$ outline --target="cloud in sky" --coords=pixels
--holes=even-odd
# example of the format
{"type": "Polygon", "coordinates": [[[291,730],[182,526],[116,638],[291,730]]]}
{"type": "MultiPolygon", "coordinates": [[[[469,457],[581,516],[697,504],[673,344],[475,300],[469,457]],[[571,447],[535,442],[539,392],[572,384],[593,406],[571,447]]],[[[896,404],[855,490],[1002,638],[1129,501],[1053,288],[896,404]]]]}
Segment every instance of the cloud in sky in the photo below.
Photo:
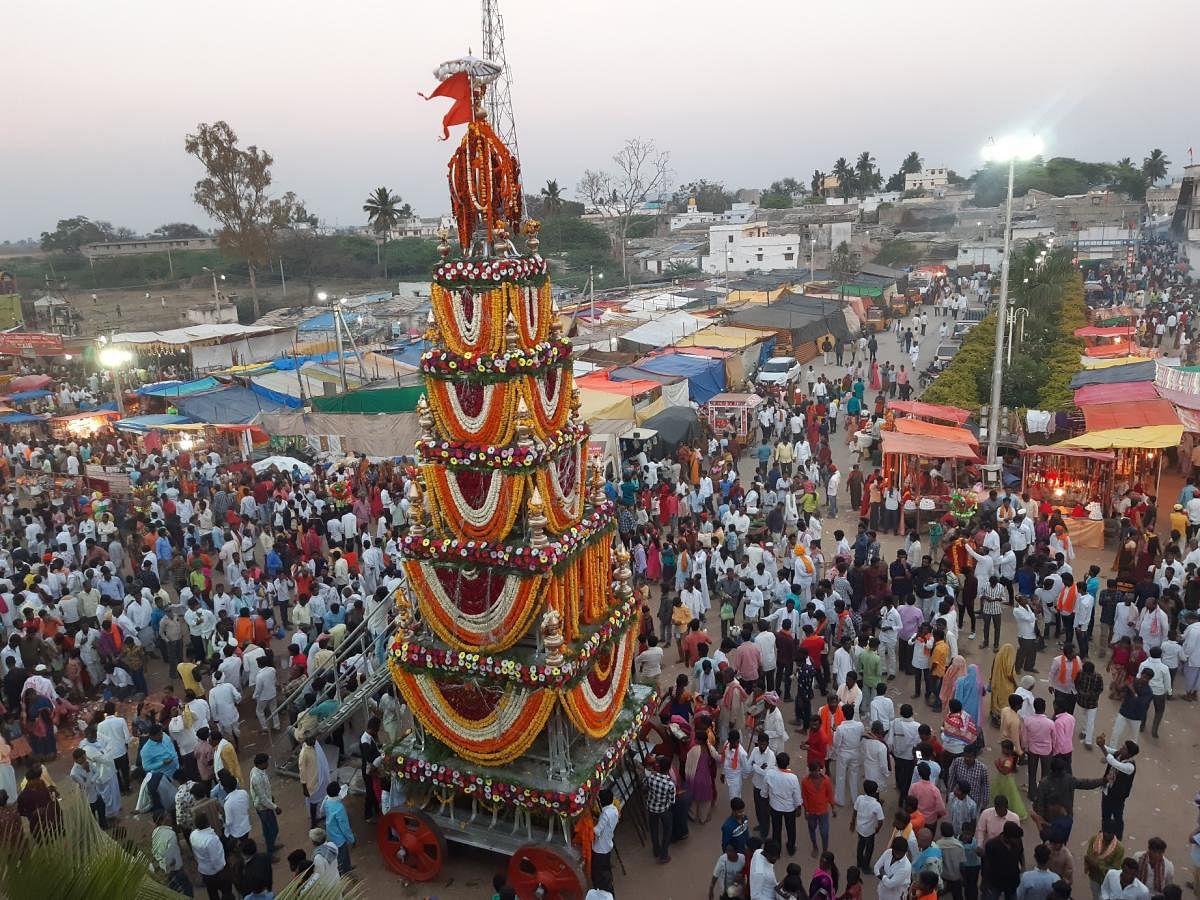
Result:
{"type": "MultiPolygon", "coordinates": [[[[1045,137],[1048,154],[1112,160],[1162,147],[1178,168],[1197,139],[1176,87],[1188,83],[1199,11],[1192,0],[1162,0],[1151,20],[1117,0],[1012,0],[1004,4],[964,0],[861,0],[856,4],[766,1],[756,3],[511,0],[503,2],[523,170],[529,187],[554,177],[572,194],[584,167],[600,168],[628,136],[654,138],[671,156],[678,179],[713,178],[733,187],[759,187],[787,174],[806,182],[812,170],[869,149],[887,175],[910,149],[966,175],[978,164],[978,149],[989,135],[1033,129],[1045,137]],[[1128,42],[1122,21],[1136,27],[1137,39],[1128,42]]],[[[190,197],[200,166],[183,153],[183,135],[201,121],[227,120],[244,140],[273,153],[278,191],[295,190],[329,224],[361,224],[361,201],[374,186],[387,185],[427,216],[446,211],[445,162],[452,148],[437,140],[444,103],[416,97],[434,86],[431,70],[442,60],[480,49],[479,4],[473,0],[414,3],[213,0],[201,6],[130,0],[114,5],[65,0],[57,3],[19,3],[4,25],[8,84],[0,184],[0,240],[36,235],[62,217],[83,214],[146,231],[175,219],[207,224],[190,197]]]]}

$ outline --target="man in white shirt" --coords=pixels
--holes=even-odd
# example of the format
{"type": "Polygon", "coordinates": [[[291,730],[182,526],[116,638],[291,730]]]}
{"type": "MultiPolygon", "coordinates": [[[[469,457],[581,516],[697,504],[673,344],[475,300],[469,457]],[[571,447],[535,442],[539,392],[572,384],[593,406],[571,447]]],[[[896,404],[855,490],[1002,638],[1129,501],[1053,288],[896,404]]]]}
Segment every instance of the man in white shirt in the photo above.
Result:
{"type": "Polygon", "coordinates": [[[892,839],[891,846],[882,853],[873,866],[873,871],[878,881],[876,896],[880,900],[904,900],[908,895],[911,878],[911,865],[908,859],[909,846],[907,840],[902,835],[892,839]]]}
{"type": "Polygon", "coordinates": [[[779,842],[773,839],[769,839],[752,855],[749,876],[749,900],[776,900],[778,895],[776,891],[777,879],[774,866],[780,855],[781,850],[779,842]]]}
{"type": "Polygon", "coordinates": [[[207,814],[203,811],[195,814],[189,841],[196,863],[198,872],[211,896],[233,897],[229,876],[222,874],[226,864],[226,858],[221,839],[212,828],[207,814]]]}
{"type": "Polygon", "coordinates": [[[240,691],[233,684],[222,677],[222,673],[218,671],[213,674],[214,685],[209,692],[208,697],[212,718],[219,726],[222,734],[231,736],[236,746],[240,730],[240,716],[238,705],[242,699],[240,691]]]}
{"type": "Polygon", "coordinates": [[[900,716],[892,721],[887,741],[892,752],[895,765],[896,785],[901,797],[906,797],[916,763],[914,751],[919,741],[919,724],[912,718],[913,710],[910,704],[904,703],[900,708],[900,716]]]}
{"type": "Polygon", "coordinates": [[[764,834],[769,832],[770,819],[766,788],[766,776],[769,771],[774,770],[777,766],[775,753],[769,748],[769,740],[765,734],[760,733],[757,737],[756,745],[748,754],[748,764],[751,774],[758,830],[764,834]]]}
{"type": "MultiPolygon", "coordinates": [[[[1153,672],[1153,676],[1150,680],[1149,685],[1151,690],[1154,712],[1151,728],[1152,737],[1158,738],[1159,727],[1165,713],[1166,702],[1172,693],[1172,681],[1170,669],[1162,662],[1162,647],[1150,648],[1148,658],[1141,663],[1141,670],[1149,669],[1153,672]]],[[[1142,728],[1147,723],[1143,719],[1142,728]]]]}
{"type": "Polygon", "coordinates": [[[1095,598],[1089,593],[1083,590],[1080,584],[1081,589],[1077,596],[1076,601],[1074,624],[1076,643],[1083,658],[1087,658],[1089,649],[1090,633],[1096,602],[1095,598]]]}
{"type": "Polygon", "coordinates": [[[614,796],[611,788],[602,788],[598,797],[601,808],[595,824],[592,851],[592,862],[591,873],[593,881],[598,884],[611,882],[612,865],[611,858],[614,846],[614,834],[620,817],[618,808],[614,805],[614,796]]]}
{"type": "Polygon", "coordinates": [[[105,751],[113,760],[117,772],[121,793],[127,793],[130,789],[130,768],[128,750],[132,737],[127,722],[123,717],[116,714],[116,704],[110,700],[104,706],[105,718],[96,725],[97,736],[105,751]]]}
{"type": "Polygon", "coordinates": [[[1169,624],[1168,616],[1159,606],[1156,598],[1147,598],[1144,609],[1138,619],[1137,626],[1137,634],[1142,638],[1145,651],[1149,653],[1152,648],[1159,647],[1166,638],[1169,624]]]}
{"type": "Polygon", "coordinates": [[[221,785],[227,792],[223,804],[225,822],[224,831],[226,836],[235,846],[243,839],[249,836],[251,828],[250,811],[250,800],[248,792],[239,785],[235,776],[228,770],[223,770],[219,778],[221,785]]]}
{"type": "Polygon", "coordinates": [[[650,635],[647,640],[647,649],[638,654],[635,658],[635,673],[641,682],[654,686],[657,690],[661,687],[660,681],[664,651],[655,635],[650,635]]]}
{"type": "Polygon", "coordinates": [[[835,763],[835,802],[839,807],[851,802],[858,795],[862,761],[862,745],[865,734],[864,724],[854,716],[854,708],[852,704],[846,704],[841,708],[846,719],[834,729],[832,745],[835,763]]]}
{"type": "Polygon", "coordinates": [[[1120,869],[1108,869],[1101,884],[1099,896],[1104,900],[1149,900],[1151,893],[1147,887],[1138,877],[1140,865],[1139,860],[1129,857],[1124,860],[1120,869]]]}
{"type": "Polygon", "coordinates": [[[777,842],[782,842],[786,831],[787,849],[789,856],[795,855],[796,845],[796,816],[802,805],[802,797],[799,779],[789,768],[790,758],[787,753],[778,753],[775,755],[777,767],[766,772],[765,777],[765,785],[771,821],[771,838],[777,842]]]}
{"type": "Polygon", "coordinates": [[[1037,649],[1036,630],[1037,615],[1030,604],[1029,597],[1016,596],[1013,611],[1013,615],[1016,623],[1018,642],[1018,648],[1015,664],[1015,669],[1018,674],[1024,671],[1036,672],[1036,653],[1037,649]]]}
{"type": "Polygon", "coordinates": [[[271,652],[267,651],[262,658],[263,664],[257,667],[252,686],[253,690],[253,698],[256,703],[256,716],[263,731],[268,731],[268,711],[270,711],[270,729],[276,729],[280,727],[278,711],[275,707],[275,702],[277,695],[277,675],[271,652]]]}

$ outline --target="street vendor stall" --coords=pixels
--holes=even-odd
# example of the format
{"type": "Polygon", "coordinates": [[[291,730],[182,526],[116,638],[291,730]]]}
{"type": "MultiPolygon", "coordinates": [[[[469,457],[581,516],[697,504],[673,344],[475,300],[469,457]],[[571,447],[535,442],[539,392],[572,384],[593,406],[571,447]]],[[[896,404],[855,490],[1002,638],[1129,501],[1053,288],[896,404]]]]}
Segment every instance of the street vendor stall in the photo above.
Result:
{"type": "Polygon", "coordinates": [[[764,401],[760,395],[749,393],[720,393],[711,398],[703,407],[704,414],[709,425],[713,432],[720,435],[734,434],[742,444],[747,443],[747,438],[755,432],[757,409],[764,401]]]}
{"type": "Polygon", "coordinates": [[[1104,547],[1104,520],[1071,515],[1078,508],[1085,508],[1098,501],[1105,516],[1111,508],[1112,488],[1117,455],[1111,451],[1076,449],[1057,446],[1037,446],[1022,449],[1022,491],[1037,501],[1045,501],[1056,507],[1068,522],[1070,534],[1076,546],[1099,549],[1104,547]]]}
{"type": "Polygon", "coordinates": [[[91,411],[79,412],[51,418],[48,423],[51,436],[60,441],[89,440],[99,433],[107,430],[112,422],[121,418],[121,414],[115,410],[96,409],[91,411]]]}
{"type": "Polygon", "coordinates": [[[953,406],[929,403],[922,401],[909,401],[893,400],[888,402],[886,408],[893,411],[924,419],[932,419],[949,422],[959,425],[964,424],[970,417],[970,411],[953,406]]]}
{"type": "Polygon", "coordinates": [[[905,527],[919,531],[922,519],[927,522],[950,511],[951,492],[958,486],[960,469],[964,463],[978,461],[977,449],[969,443],[931,435],[908,434],[898,431],[881,431],[881,443],[884,483],[900,488],[902,496],[912,499],[914,508],[904,510],[905,527]]]}

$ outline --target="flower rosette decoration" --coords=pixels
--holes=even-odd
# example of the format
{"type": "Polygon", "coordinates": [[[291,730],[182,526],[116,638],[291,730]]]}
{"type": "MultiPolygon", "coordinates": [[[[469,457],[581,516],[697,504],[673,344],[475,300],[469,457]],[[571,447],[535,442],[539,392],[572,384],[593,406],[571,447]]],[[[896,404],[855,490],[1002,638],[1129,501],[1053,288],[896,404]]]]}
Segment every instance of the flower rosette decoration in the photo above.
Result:
{"type": "Polygon", "coordinates": [[[452,468],[499,469],[531,473],[557,456],[562,449],[576,445],[590,433],[588,426],[581,422],[570,422],[563,428],[540,441],[526,446],[516,445],[500,446],[463,441],[449,441],[432,438],[419,441],[415,447],[423,463],[433,463],[452,468]]]}
{"type": "Polygon", "coordinates": [[[570,364],[571,345],[569,341],[560,338],[539,342],[526,348],[519,347],[497,353],[456,353],[451,350],[435,347],[428,350],[421,356],[420,369],[424,374],[446,379],[481,381],[506,380],[513,376],[541,374],[570,364]]]}
{"type": "Polygon", "coordinates": [[[531,623],[544,606],[549,578],[525,573],[509,573],[489,568],[464,568],[406,559],[404,566],[411,587],[417,598],[422,618],[442,641],[458,650],[498,653],[508,649],[527,633],[531,623]]]}
{"type": "Polygon", "coordinates": [[[390,665],[393,678],[407,705],[427,732],[465,760],[488,766],[500,766],[511,762],[526,752],[543,729],[557,702],[557,696],[553,691],[515,686],[482,686],[467,678],[456,681],[408,671],[391,661],[390,665]]]}
{"type": "Polygon", "coordinates": [[[528,485],[528,476],[503,470],[451,469],[433,465],[422,465],[433,522],[442,530],[465,540],[500,540],[509,534],[521,509],[528,485]]]}
{"type": "Polygon", "coordinates": [[[401,549],[405,557],[422,560],[441,560],[444,564],[474,566],[485,565],[525,572],[546,573],[566,563],[592,541],[603,535],[608,538],[615,527],[612,502],[607,500],[573,527],[542,547],[503,542],[466,540],[407,534],[401,538],[401,549]]]}
{"type": "Polygon", "coordinates": [[[488,259],[447,261],[437,265],[434,270],[434,282],[442,287],[450,289],[468,286],[479,289],[493,288],[504,282],[538,286],[547,281],[548,267],[546,261],[538,255],[488,259]]]}

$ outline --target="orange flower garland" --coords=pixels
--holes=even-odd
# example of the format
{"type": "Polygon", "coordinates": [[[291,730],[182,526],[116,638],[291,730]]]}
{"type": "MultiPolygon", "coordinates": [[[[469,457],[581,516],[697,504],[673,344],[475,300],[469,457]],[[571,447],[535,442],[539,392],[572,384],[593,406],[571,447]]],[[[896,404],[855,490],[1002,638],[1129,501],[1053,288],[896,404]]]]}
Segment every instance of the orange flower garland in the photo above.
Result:
{"type": "Polygon", "coordinates": [[[553,316],[553,308],[550,283],[548,279],[539,286],[511,284],[505,284],[507,307],[512,312],[521,342],[527,347],[545,340],[549,334],[553,316]]]}
{"type": "Polygon", "coordinates": [[[574,455],[574,470],[571,484],[563,484],[558,477],[558,465],[561,455],[551,460],[536,471],[536,479],[539,492],[546,501],[545,511],[550,529],[558,534],[578,524],[584,512],[584,476],[586,472],[582,443],[562,451],[574,455]]]}
{"type": "Polygon", "coordinates": [[[426,387],[430,408],[439,431],[448,440],[476,442],[486,444],[503,445],[511,442],[515,432],[517,400],[522,390],[515,381],[468,385],[426,377],[426,387]],[[462,411],[456,395],[457,385],[484,391],[480,416],[470,416],[462,411]]]}
{"type": "Polygon", "coordinates": [[[520,511],[528,481],[527,476],[509,474],[499,470],[486,471],[466,470],[458,472],[435,465],[423,465],[423,471],[433,520],[436,526],[464,540],[500,540],[508,536],[520,511]],[[490,483],[482,506],[476,508],[470,498],[463,497],[462,486],[456,482],[463,477],[474,479],[489,479],[490,483]]]}
{"type": "Polygon", "coordinates": [[[610,595],[612,591],[612,558],[611,535],[605,535],[606,539],[597,541],[581,554],[580,561],[582,584],[581,596],[582,620],[590,625],[605,616],[610,605],[610,595]]]}
{"type": "Polygon", "coordinates": [[[631,677],[633,655],[636,648],[638,629],[635,622],[625,638],[616,644],[610,654],[610,665],[613,671],[606,671],[604,676],[599,676],[600,664],[596,668],[597,679],[608,688],[603,694],[597,695],[590,679],[586,677],[578,684],[561,693],[563,708],[572,724],[584,734],[594,739],[604,738],[608,734],[621,711],[631,677]]]}
{"type": "Polygon", "coordinates": [[[393,679],[413,714],[429,733],[463,759],[483,766],[501,766],[509,763],[526,752],[543,729],[556,704],[557,696],[553,691],[508,686],[496,707],[480,719],[471,719],[459,713],[443,695],[436,679],[426,674],[413,674],[389,661],[393,679]]]}
{"type": "Polygon", "coordinates": [[[485,120],[479,118],[469,124],[458,149],[451,158],[448,174],[452,211],[456,220],[461,246],[466,250],[469,246],[476,223],[485,226],[488,240],[492,241],[498,220],[517,223],[522,219],[522,200],[519,163],[485,120]]]}
{"type": "Polygon", "coordinates": [[[570,395],[573,384],[573,377],[570,365],[551,369],[542,374],[524,377],[521,381],[521,390],[532,415],[535,433],[543,439],[566,425],[570,409],[570,395]],[[546,390],[547,383],[554,387],[554,394],[549,398],[546,390]]]}
{"type": "Polygon", "coordinates": [[[551,579],[547,577],[511,574],[501,577],[496,572],[485,573],[488,578],[505,578],[505,585],[487,609],[477,613],[467,612],[445,589],[438,579],[437,564],[406,559],[404,566],[423,619],[443,642],[459,650],[492,653],[501,652],[510,648],[527,633],[551,595],[551,579]]]}
{"type": "Polygon", "coordinates": [[[509,306],[506,291],[511,285],[477,292],[471,287],[448,289],[433,281],[431,288],[431,306],[438,328],[437,336],[448,349],[459,355],[497,353],[504,347],[504,325],[509,306]]]}

